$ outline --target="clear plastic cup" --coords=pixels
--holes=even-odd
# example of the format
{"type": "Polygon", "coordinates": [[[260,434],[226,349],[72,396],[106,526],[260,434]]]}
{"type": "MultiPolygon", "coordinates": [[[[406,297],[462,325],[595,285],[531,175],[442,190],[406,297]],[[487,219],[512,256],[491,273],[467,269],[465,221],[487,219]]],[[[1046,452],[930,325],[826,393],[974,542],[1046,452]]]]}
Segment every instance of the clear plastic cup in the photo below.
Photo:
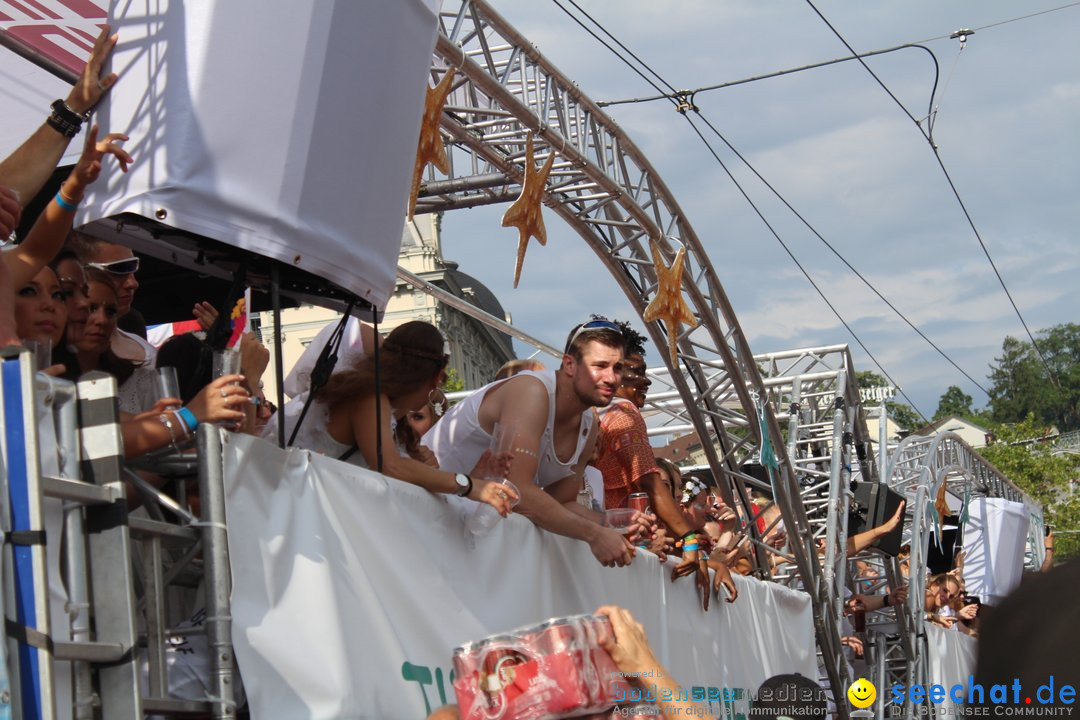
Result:
{"type": "MultiPolygon", "coordinates": [[[[502,518],[498,511],[492,506],[486,503],[478,503],[472,514],[466,519],[466,529],[475,536],[483,535],[491,531],[502,518]]],[[[513,489],[517,493],[519,488],[508,480],[504,479],[498,483],[513,489]]],[[[512,507],[516,507],[520,500],[520,493],[517,500],[511,500],[512,507]]]]}
{"type": "Polygon", "coordinates": [[[46,339],[21,339],[21,344],[33,354],[35,362],[35,371],[41,371],[50,366],[51,364],[52,346],[50,341],[46,339]]]}
{"type": "Polygon", "coordinates": [[[624,535],[630,532],[633,519],[638,511],[631,508],[618,508],[605,510],[603,525],[615,530],[624,535]]]}
{"type": "Polygon", "coordinates": [[[240,370],[240,354],[237,350],[229,349],[214,351],[213,359],[212,376],[215,379],[226,375],[239,374],[240,370]]]}

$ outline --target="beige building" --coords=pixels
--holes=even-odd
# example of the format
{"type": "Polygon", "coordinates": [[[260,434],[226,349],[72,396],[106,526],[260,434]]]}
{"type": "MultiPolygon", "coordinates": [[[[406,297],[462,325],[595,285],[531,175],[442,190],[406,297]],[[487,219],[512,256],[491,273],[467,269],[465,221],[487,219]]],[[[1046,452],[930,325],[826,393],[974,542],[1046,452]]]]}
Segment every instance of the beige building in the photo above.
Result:
{"type": "MultiPolygon", "coordinates": [[[[499,367],[514,356],[510,336],[492,329],[467,315],[436,300],[424,292],[399,281],[378,329],[384,334],[401,324],[413,320],[423,320],[436,325],[447,339],[451,368],[464,383],[466,389],[476,389],[491,381],[499,367]]],[[[399,265],[429,282],[508,322],[510,318],[491,291],[476,279],[458,269],[457,264],[442,258],[438,215],[420,215],[404,227],[399,265]]],[[[328,324],[340,320],[341,313],[316,306],[307,305],[282,311],[282,347],[285,375],[317,333],[328,324]]],[[[259,321],[265,344],[270,346],[273,333],[273,313],[260,313],[259,321]]],[[[265,375],[265,394],[272,400],[276,395],[274,355],[265,375]]]]}

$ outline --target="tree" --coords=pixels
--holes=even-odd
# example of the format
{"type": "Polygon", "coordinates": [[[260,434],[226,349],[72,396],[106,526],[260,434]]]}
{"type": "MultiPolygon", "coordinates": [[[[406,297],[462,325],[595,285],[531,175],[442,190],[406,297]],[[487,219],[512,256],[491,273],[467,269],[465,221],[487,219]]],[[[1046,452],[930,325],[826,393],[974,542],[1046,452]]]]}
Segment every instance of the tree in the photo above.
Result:
{"type": "MultiPolygon", "coordinates": [[[[905,403],[889,400],[885,402],[888,415],[903,431],[911,431],[923,425],[925,421],[917,411],[905,403]]],[[[856,384],[860,389],[878,387],[885,387],[891,385],[884,377],[872,371],[856,371],[856,384]]]]}
{"type": "Polygon", "coordinates": [[[952,385],[940,396],[938,407],[933,417],[934,421],[953,416],[967,418],[974,415],[971,407],[972,397],[963,392],[958,386],[952,385]]]}
{"type": "MultiPolygon", "coordinates": [[[[1072,484],[1080,475],[1080,456],[1055,453],[1053,447],[1044,442],[1030,442],[1046,435],[1048,428],[1031,413],[1023,421],[1013,424],[995,424],[990,427],[996,443],[975,451],[990,462],[1018,487],[1044,506],[1044,520],[1059,529],[1080,529],[1080,493],[1071,492],[1072,484]]],[[[1080,539],[1074,534],[1062,534],[1055,537],[1056,545],[1055,555],[1058,559],[1080,554],[1080,539]]]]}
{"type": "Polygon", "coordinates": [[[1066,323],[1041,331],[1034,347],[1029,343],[1010,337],[1004,338],[1001,356],[996,357],[990,372],[990,406],[993,419],[998,422],[1021,422],[1030,413],[1041,422],[1054,425],[1063,431],[1080,427],[1080,324],[1066,323]],[[1036,346],[1046,360],[1046,365],[1036,350],[1036,346]],[[1047,366],[1054,372],[1052,378],[1047,366]]]}

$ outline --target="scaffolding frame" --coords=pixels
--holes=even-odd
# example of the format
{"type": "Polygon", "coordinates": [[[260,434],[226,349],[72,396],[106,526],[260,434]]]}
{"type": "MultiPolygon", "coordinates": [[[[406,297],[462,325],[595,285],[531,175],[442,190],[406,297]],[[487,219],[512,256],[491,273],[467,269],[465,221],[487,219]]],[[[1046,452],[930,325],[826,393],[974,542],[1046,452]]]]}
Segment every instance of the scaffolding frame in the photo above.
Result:
{"type": "MultiPolygon", "coordinates": [[[[31,512],[14,514],[14,532],[6,537],[5,566],[19,565],[22,552],[28,572],[4,572],[4,586],[6,603],[8,648],[15,658],[12,708],[17,719],[56,717],[55,662],[71,663],[72,717],[80,720],[100,715],[111,720],[141,720],[145,713],[176,717],[211,715],[216,720],[236,718],[229,604],[229,582],[219,428],[204,423],[197,432],[199,479],[202,519],[198,521],[179,503],[140,479],[134,482],[148,507],[148,518],[128,514],[124,481],[134,474],[124,465],[115,378],[103,372],[88,372],[75,383],[34,373],[34,354],[18,347],[1,349],[3,379],[0,396],[6,440],[2,444],[4,497],[18,498],[31,512]],[[167,697],[166,644],[177,634],[169,628],[168,587],[187,572],[200,573],[199,561],[205,573],[206,632],[210,649],[211,693],[203,702],[167,697]],[[66,617],[50,617],[48,576],[45,570],[46,541],[59,553],[61,538],[46,538],[42,508],[47,497],[62,500],[63,550],[60,566],[67,591],[66,617]],[[56,475],[42,474],[41,452],[56,452],[56,475]],[[56,447],[41,447],[39,421],[55,432],[56,447]],[[144,695],[140,687],[141,647],[145,647],[149,692],[144,695]],[[49,629],[64,621],[70,640],[56,640],[49,629]],[[175,516],[180,522],[166,521],[162,509],[175,516]],[[136,544],[142,549],[141,561],[134,554],[136,544]]],[[[144,459],[141,465],[178,478],[195,474],[194,457],[159,452],[144,459]]],[[[184,629],[183,635],[198,635],[198,629],[184,629]]]]}

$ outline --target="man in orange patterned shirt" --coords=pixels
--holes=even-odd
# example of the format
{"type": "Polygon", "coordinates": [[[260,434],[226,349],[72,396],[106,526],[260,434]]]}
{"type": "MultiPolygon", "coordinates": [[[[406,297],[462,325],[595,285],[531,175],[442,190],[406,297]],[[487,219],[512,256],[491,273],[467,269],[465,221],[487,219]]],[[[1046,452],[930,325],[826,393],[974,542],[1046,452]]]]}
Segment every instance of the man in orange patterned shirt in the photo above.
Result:
{"type": "MultiPolygon", "coordinates": [[[[630,493],[644,492],[649,495],[651,509],[678,539],[694,532],[678,506],[664,474],[657,465],[647,433],[647,428],[640,410],[645,404],[646,394],[651,382],[646,375],[644,338],[626,323],[616,323],[622,327],[626,345],[621,374],[621,382],[610,405],[599,411],[601,419],[596,458],[593,463],[603,473],[605,509],[627,507],[630,493]]],[[[697,585],[703,594],[703,606],[708,609],[709,587],[708,556],[697,549],[682,552],[682,560],[672,573],[672,580],[695,572],[697,585]]]]}

